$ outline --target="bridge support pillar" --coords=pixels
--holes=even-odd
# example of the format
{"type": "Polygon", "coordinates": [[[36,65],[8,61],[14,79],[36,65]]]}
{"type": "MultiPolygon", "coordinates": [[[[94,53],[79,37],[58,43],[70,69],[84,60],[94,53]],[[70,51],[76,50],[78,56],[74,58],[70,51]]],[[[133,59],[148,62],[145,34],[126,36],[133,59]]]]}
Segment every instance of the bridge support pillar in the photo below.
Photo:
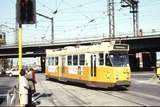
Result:
{"type": "Polygon", "coordinates": [[[157,66],[156,61],[157,63],[157,59],[156,52],[152,52],[151,55],[151,57],[152,61],[151,59],[152,63],[151,61],[152,66],[156,68],[157,66]]]}
{"type": "Polygon", "coordinates": [[[42,73],[46,72],[45,71],[45,57],[40,57],[41,61],[41,63],[42,73]]]}
{"type": "Polygon", "coordinates": [[[150,52],[152,53],[147,52],[149,53],[142,53],[143,66],[143,70],[148,70],[149,71],[154,69],[152,68],[156,68],[156,52],[150,52]]]}
{"type": "Polygon", "coordinates": [[[129,62],[131,70],[132,71],[139,71],[140,66],[139,63],[139,58],[136,57],[136,54],[130,54],[129,57],[129,62]]]}

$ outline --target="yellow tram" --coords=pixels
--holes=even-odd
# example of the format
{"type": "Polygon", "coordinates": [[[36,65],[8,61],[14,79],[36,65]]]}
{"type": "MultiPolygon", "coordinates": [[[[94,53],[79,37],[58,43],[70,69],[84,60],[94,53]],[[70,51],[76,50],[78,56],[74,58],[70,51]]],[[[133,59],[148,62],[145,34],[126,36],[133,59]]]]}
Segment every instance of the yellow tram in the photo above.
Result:
{"type": "Polygon", "coordinates": [[[128,87],[130,84],[131,77],[131,73],[129,65],[128,55],[129,47],[127,44],[117,44],[113,41],[111,42],[103,42],[99,44],[87,46],[83,46],[71,47],[71,46],[56,50],[57,49],[46,49],[46,63],[45,74],[46,78],[53,78],[62,81],[70,81],[82,83],[86,84],[87,86],[96,87],[101,87],[105,88],[117,86],[124,86],[128,87]]]}

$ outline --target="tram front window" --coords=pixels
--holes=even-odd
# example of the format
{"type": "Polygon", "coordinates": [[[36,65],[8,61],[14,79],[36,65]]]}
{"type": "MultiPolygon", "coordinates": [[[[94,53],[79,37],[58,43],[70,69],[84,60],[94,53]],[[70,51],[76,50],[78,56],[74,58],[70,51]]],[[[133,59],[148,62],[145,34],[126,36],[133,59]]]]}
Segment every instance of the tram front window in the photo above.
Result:
{"type": "Polygon", "coordinates": [[[128,55],[124,54],[111,54],[109,55],[111,60],[112,66],[117,67],[127,67],[129,64],[128,55]]]}

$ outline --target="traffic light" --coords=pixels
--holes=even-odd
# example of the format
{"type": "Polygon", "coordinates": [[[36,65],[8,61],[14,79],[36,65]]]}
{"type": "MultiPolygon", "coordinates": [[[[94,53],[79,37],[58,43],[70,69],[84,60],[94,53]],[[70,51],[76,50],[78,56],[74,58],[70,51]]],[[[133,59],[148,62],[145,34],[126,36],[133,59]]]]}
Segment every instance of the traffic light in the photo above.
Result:
{"type": "Polygon", "coordinates": [[[16,19],[19,24],[34,24],[36,21],[36,5],[35,0],[18,0],[16,6],[16,12],[17,10],[16,14],[17,18],[16,19]]]}

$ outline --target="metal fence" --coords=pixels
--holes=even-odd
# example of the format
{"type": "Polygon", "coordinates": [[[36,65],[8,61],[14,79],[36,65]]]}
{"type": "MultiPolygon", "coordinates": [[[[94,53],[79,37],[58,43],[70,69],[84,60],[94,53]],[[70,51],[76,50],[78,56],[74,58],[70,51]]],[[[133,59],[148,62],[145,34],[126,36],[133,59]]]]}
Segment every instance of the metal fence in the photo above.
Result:
{"type": "Polygon", "coordinates": [[[19,92],[18,94],[19,90],[18,92],[19,87],[18,89],[18,84],[13,87],[13,88],[8,91],[7,96],[7,105],[10,106],[15,106],[19,105],[19,92]]]}
{"type": "Polygon", "coordinates": [[[15,85],[15,86],[11,88],[11,87],[4,86],[0,86],[0,106],[7,106],[5,105],[10,106],[15,106],[19,105],[19,101],[18,90],[18,85],[15,85]]]}

